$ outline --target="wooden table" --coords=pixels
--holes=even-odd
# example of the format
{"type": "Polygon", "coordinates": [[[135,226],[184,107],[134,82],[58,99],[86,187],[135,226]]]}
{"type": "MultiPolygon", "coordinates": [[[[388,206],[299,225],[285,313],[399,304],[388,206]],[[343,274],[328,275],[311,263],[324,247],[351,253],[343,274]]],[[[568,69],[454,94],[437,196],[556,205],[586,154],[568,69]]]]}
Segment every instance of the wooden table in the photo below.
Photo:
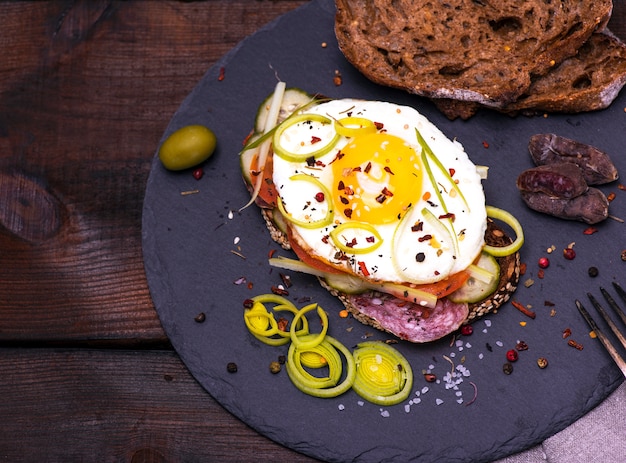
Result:
{"type": "MultiPolygon", "coordinates": [[[[143,268],[141,245],[142,200],[152,157],[171,116],[207,69],[234,45],[272,19],[307,2],[304,0],[114,1],[0,2],[0,257],[0,417],[0,458],[4,461],[186,461],[247,461],[304,462],[313,460],[267,440],[225,411],[196,383],[169,344],[151,300],[143,268]]],[[[616,9],[612,27],[622,38],[626,38],[626,8],[616,9]]]]}

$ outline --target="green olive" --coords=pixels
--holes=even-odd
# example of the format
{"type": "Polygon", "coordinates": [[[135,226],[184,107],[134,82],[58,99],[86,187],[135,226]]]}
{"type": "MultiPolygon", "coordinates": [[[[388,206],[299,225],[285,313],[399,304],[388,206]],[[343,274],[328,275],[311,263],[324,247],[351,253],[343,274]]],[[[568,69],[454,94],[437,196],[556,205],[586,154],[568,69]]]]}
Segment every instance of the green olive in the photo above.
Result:
{"type": "Polygon", "coordinates": [[[216,145],[216,136],[211,130],[204,126],[200,125],[188,125],[177,130],[168,136],[159,149],[159,157],[162,163],[167,169],[177,171],[193,167],[208,159],[214,152],[216,145]]]}

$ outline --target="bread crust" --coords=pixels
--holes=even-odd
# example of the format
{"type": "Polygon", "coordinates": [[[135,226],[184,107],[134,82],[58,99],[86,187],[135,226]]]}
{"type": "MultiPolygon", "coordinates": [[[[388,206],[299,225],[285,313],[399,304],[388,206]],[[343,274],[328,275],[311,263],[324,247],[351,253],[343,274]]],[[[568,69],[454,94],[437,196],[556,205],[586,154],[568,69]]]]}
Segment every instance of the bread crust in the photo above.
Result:
{"type": "Polygon", "coordinates": [[[389,0],[336,0],[335,31],[340,49],[348,61],[373,82],[430,98],[461,100],[495,108],[502,108],[514,102],[528,91],[535,77],[544,75],[567,58],[574,56],[593,33],[604,29],[612,13],[612,0],[566,0],[554,3],[508,0],[494,2],[487,0],[430,0],[417,2],[412,0],[395,0],[391,6],[389,0]]]}

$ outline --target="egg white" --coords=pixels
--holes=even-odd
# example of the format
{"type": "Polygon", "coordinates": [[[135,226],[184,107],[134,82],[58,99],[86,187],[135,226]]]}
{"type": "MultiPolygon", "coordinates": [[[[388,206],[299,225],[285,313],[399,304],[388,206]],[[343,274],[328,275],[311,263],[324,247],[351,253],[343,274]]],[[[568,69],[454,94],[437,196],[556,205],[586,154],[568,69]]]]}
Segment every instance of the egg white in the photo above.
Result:
{"type": "MultiPolygon", "coordinates": [[[[400,220],[374,225],[377,233],[376,249],[369,251],[367,238],[373,235],[369,227],[344,225],[342,236],[348,241],[355,237],[360,252],[342,251],[328,235],[339,225],[350,221],[341,212],[342,204],[332,204],[333,172],[331,167],[333,161],[351,138],[340,136],[330,151],[316,159],[315,163],[304,161],[290,161],[273,154],[273,180],[287,215],[303,222],[322,223],[331,216],[330,224],[319,227],[303,226],[292,223],[293,237],[314,257],[363,278],[378,282],[386,282],[423,284],[436,282],[467,268],[479,254],[483,246],[486,226],[485,198],[479,174],[460,143],[449,139],[435,126],[415,109],[386,102],[343,99],[329,101],[307,109],[305,113],[320,114],[336,121],[349,116],[365,118],[382,125],[384,132],[402,138],[415,152],[422,175],[421,193],[411,201],[411,206],[400,220]],[[434,162],[429,161],[430,169],[444,204],[440,201],[427,171],[420,161],[422,150],[416,138],[416,128],[448,173],[452,171],[458,190],[451,185],[450,180],[434,162]],[[323,202],[314,199],[321,190],[316,182],[292,180],[293,176],[302,173],[310,175],[327,187],[323,202]],[[445,213],[444,208],[454,215],[454,220],[438,219],[445,213]],[[423,193],[428,190],[432,193],[428,200],[423,199],[423,193]],[[430,220],[424,217],[424,209],[431,212],[430,220]],[[420,221],[419,232],[414,225],[420,221]]],[[[302,122],[287,128],[280,137],[281,146],[293,153],[304,155],[331,141],[336,134],[333,124],[309,123],[302,122]],[[310,143],[314,136],[316,143],[310,143]]]]}

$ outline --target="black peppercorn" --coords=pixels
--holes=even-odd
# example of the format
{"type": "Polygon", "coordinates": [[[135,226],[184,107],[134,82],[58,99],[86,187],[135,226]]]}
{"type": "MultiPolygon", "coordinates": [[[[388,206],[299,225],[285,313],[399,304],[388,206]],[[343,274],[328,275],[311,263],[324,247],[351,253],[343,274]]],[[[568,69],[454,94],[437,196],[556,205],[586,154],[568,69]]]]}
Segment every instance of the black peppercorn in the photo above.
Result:
{"type": "Polygon", "coordinates": [[[513,366],[510,362],[506,362],[503,366],[503,372],[508,375],[510,375],[513,371],[513,366]]]}
{"type": "Polygon", "coordinates": [[[588,271],[588,275],[591,277],[597,277],[599,272],[597,267],[591,266],[593,267],[589,267],[588,271]]]}
{"type": "Polygon", "coordinates": [[[227,371],[230,373],[236,373],[238,369],[237,364],[233,362],[229,362],[227,365],[227,371]]]}

